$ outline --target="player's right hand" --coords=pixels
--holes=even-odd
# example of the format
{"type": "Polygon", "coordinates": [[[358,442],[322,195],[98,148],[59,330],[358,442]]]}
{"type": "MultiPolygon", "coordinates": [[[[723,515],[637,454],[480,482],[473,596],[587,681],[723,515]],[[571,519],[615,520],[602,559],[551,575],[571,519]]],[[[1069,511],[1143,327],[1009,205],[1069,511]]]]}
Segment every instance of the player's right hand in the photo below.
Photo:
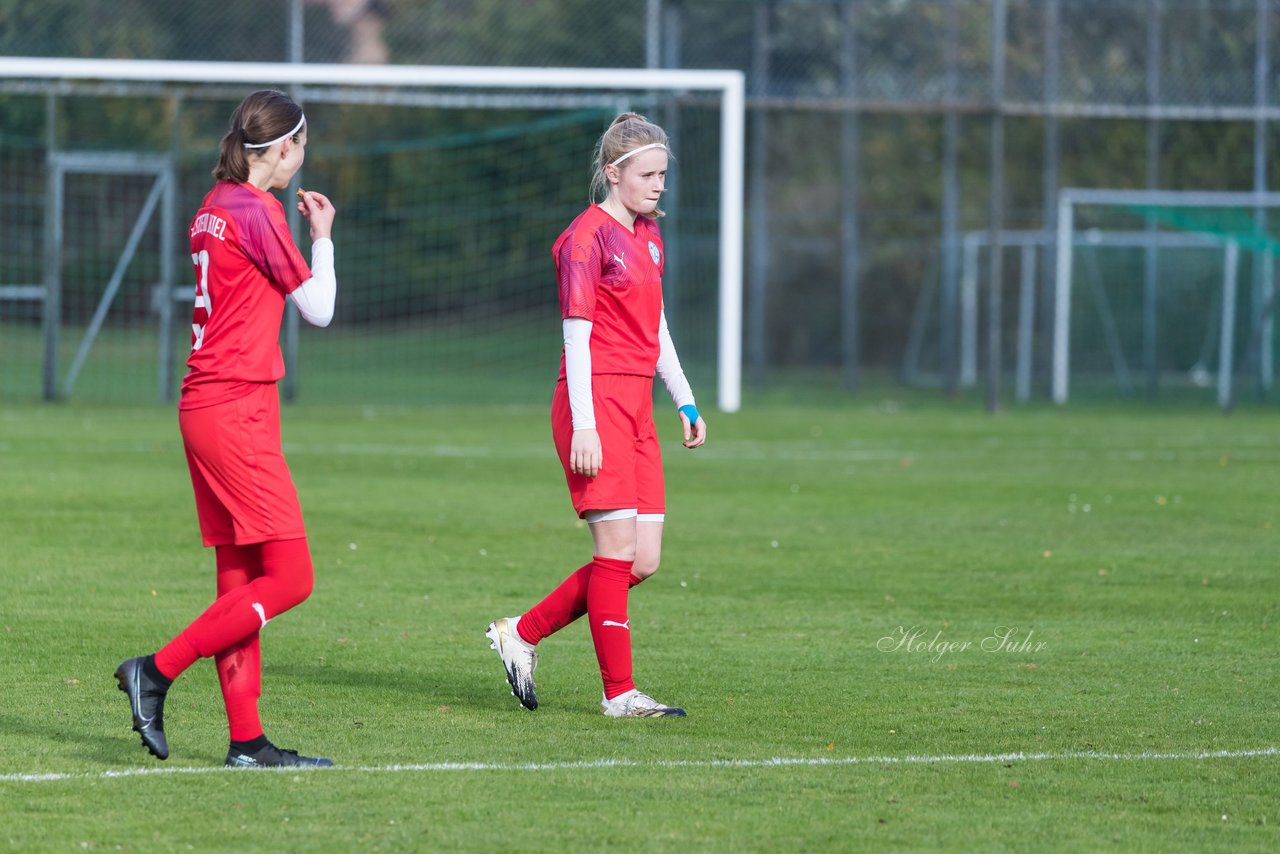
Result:
{"type": "Polygon", "coordinates": [[[331,201],[324,194],[311,190],[305,190],[298,204],[298,210],[310,222],[310,235],[312,240],[331,237],[332,226],[336,213],[331,201]]]}
{"type": "Polygon", "coordinates": [[[595,429],[573,430],[569,455],[570,469],[572,473],[594,478],[599,472],[602,466],[602,449],[598,433],[595,429]]]}

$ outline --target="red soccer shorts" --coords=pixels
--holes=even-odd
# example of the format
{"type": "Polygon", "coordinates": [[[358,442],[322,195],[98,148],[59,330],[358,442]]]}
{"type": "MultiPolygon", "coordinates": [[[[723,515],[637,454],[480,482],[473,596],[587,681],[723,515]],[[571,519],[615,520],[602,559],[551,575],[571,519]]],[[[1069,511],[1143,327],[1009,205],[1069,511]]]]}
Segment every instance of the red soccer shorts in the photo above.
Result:
{"type": "Polygon", "coordinates": [[[205,546],[238,545],[306,537],[298,495],[281,449],[278,391],[274,383],[265,383],[248,395],[228,402],[191,410],[179,410],[179,422],[193,485],[200,528],[205,546]]]}
{"type": "Polygon", "coordinates": [[[597,431],[601,440],[603,464],[595,479],[573,473],[568,465],[573,427],[566,382],[558,381],[552,400],[551,417],[554,442],[563,467],[573,506],[580,518],[588,511],[636,508],[639,514],[660,514],[665,512],[664,482],[660,446],[654,426],[652,408],[653,383],[651,378],[632,375],[600,374],[592,376],[592,393],[597,431]]]}

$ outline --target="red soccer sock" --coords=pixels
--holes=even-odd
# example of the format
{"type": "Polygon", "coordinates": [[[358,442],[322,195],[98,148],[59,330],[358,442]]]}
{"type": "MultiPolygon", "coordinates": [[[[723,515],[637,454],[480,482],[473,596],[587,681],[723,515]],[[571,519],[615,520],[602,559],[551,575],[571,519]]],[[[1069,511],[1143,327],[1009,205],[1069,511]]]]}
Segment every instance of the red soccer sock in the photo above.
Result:
{"type": "Polygon", "coordinates": [[[592,638],[601,672],[605,697],[611,699],[635,687],[632,677],[631,633],[627,613],[627,601],[633,562],[596,556],[593,560],[587,599],[587,610],[592,638]]]}
{"type": "Polygon", "coordinates": [[[536,605],[520,617],[516,631],[528,644],[535,644],[572,622],[584,613],[591,573],[592,564],[588,563],[572,573],[536,605]],[[582,603],[579,611],[578,602],[582,603]]]}
{"type": "Polygon", "coordinates": [[[156,667],[168,678],[175,678],[199,658],[212,656],[256,634],[272,618],[302,602],[309,596],[313,585],[313,571],[306,538],[259,543],[261,575],[221,596],[202,614],[155,655],[156,667]]]}
{"type": "MultiPolygon", "coordinates": [[[[517,634],[529,644],[536,644],[546,637],[558,631],[587,613],[587,602],[592,563],[588,563],[571,574],[540,602],[520,617],[517,626],[517,634]]],[[[633,587],[644,580],[632,573],[629,577],[629,586],[633,587]]]]}
{"type": "Polygon", "coordinates": [[[216,654],[215,661],[227,716],[231,741],[248,741],[264,734],[257,705],[261,694],[261,651],[259,633],[255,634],[216,654]]]}
{"type": "MultiPolygon", "coordinates": [[[[263,734],[258,708],[258,701],[261,695],[261,650],[258,632],[214,655],[232,741],[249,741],[263,734]]],[[[262,574],[260,545],[248,546],[223,546],[217,548],[217,587],[219,597],[247,584],[262,574]]]]}

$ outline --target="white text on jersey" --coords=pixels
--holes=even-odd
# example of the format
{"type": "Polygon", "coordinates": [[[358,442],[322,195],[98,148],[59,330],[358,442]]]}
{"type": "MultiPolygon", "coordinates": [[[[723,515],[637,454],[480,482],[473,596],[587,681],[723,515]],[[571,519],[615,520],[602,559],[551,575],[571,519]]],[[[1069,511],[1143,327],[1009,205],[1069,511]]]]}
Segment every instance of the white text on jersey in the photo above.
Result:
{"type": "Polygon", "coordinates": [[[226,221],[212,213],[202,213],[197,216],[191,225],[190,238],[202,233],[208,233],[220,241],[225,239],[224,234],[226,221]]]}

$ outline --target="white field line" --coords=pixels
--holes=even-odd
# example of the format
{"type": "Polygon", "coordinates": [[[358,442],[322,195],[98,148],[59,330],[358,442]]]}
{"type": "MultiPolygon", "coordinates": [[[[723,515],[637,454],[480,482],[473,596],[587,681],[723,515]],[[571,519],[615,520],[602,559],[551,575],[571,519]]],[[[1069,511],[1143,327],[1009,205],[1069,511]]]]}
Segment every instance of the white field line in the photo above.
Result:
{"type": "MultiPolygon", "coordinates": [[[[1105,753],[1092,751],[1024,753],[837,757],[780,757],[760,759],[664,760],[643,761],[616,759],[539,763],[509,763],[453,762],[375,766],[339,766],[323,771],[309,768],[308,773],[355,773],[368,774],[458,772],[545,772],[616,768],[653,769],[723,769],[801,767],[835,767],[861,765],[1001,764],[1019,762],[1086,761],[1118,762],[1201,761],[1220,759],[1241,759],[1280,756],[1280,748],[1273,746],[1257,749],[1184,752],[1105,753]]],[[[0,775],[0,783],[30,783],[81,780],[105,780],[146,776],[193,775],[216,773],[245,773],[243,769],[219,767],[171,767],[137,768],[85,773],[37,773],[0,775]]],[[[301,768],[264,769],[276,773],[297,773],[301,768]]]]}

